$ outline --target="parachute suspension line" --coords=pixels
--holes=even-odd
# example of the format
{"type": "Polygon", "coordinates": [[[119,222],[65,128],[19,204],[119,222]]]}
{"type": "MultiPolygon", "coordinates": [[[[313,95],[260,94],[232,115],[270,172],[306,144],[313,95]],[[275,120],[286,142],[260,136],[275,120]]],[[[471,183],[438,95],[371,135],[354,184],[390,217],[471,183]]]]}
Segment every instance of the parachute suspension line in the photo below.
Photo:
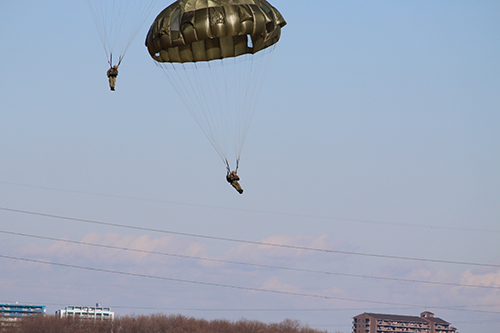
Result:
{"type": "Polygon", "coordinates": [[[116,50],[119,55],[119,63],[120,63],[132,42],[135,38],[158,0],[87,0],[90,10],[104,49],[107,58],[109,59],[111,54],[116,50]]]}
{"type": "Polygon", "coordinates": [[[247,79],[251,84],[246,85],[242,87],[241,95],[243,100],[241,114],[239,121],[240,126],[239,133],[239,139],[235,142],[239,143],[239,147],[235,147],[235,155],[238,161],[240,159],[246,135],[249,129],[252,117],[252,113],[255,111],[252,105],[253,101],[256,97],[252,92],[252,88],[256,83],[254,78],[254,74],[255,70],[252,65],[253,64],[255,55],[246,55],[244,59],[244,63],[241,67],[241,80],[247,79]]]}
{"type": "Polygon", "coordinates": [[[258,99],[264,85],[264,79],[267,73],[274,45],[257,53],[215,60],[189,63],[168,63],[154,62],[157,66],[161,68],[180,98],[223,162],[228,167],[229,153],[233,153],[238,167],[242,152],[256,108],[258,99]]]}
{"type": "Polygon", "coordinates": [[[238,99],[239,95],[237,89],[242,84],[235,72],[237,58],[232,57],[228,58],[220,59],[220,70],[219,74],[222,76],[218,79],[226,82],[221,86],[222,90],[218,97],[221,99],[221,114],[222,118],[220,123],[223,127],[222,132],[226,134],[224,138],[224,146],[227,153],[229,153],[229,149],[235,147],[237,138],[238,113],[239,103],[235,103],[234,99],[238,99]]]}
{"type": "Polygon", "coordinates": [[[192,116],[222,160],[223,162],[227,159],[218,147],[217,143],[217,139],[214,134],[210,132],[210,118],[205,115],[209,114],[206,110],[206,105],[208,105],[206,94],[200,94],[199,91],[207,83],[206,80],[201,80],[197,77],[201,74],[197,72],[200,65],[196,63],[187,65],[175,63],[160,63],[155,61],[156,65],[161,68],[173,87],[192,116]]]}
{"type": "Polygon", "coordinates": [[[118,63],[117,62],[117,67],[119,67],[124,56],[125,55],[120,55],[118,63]]]}
{"type": "MultiPolygon", "coordinates": [[[[227,172],[230,173],[231,173],[231,169],[227,159],[225,159],[225,163],[227,172]]],[[[239,167],[239,163],[240,159],[237,159],[236,162],[235,172],[237,172],[239,167]]]]}
{"type": "Polygon", "coordinates": [[[242,63],[240,67],[240,71],[239,75],[241,81],[246,80],[249,84],[242,85],[241,89],[239,93],[242,99],[241,108],[236,114],[238,115],[238,139],[234,142],[238,145],[235,148],[235,155],[238,159],[241,154],[243,138],[245,131],[249,125],[248,123],[248,116],[251,111],[251,103],[249,103],[250,94],[249,93],[253,84],[256,84],[252,79],[252,72],[248,65],[251,60],[251,55],[245,55],[242,59],[242,63]]]}
{"type": "Polygon", "coordinates": [[[105,16],[106,12],[101,6],[99,6],[100,1],[87,0],[87,3],[90,9],[95,25],[105,52],[108,59],[110,56],[110,51],[107,51],[110,49],[107,42],[108,38],[107,37],[106,20],[105,16]]]}
{"type": "MultiPolygon", "coordinates": [[[[108,62],[111,68],[112,66],[113,68],[113,55],[111,52],[109,58],[108,62]]],[[[119,58],[119,60],[117,64],[116,63],[117,68],[119,67],[123,58],[123,55],[120,55],[119,58]]]]}
{"type": "Polygon", "coordinates": [[[246,89],[244,99],[248,109],[245,113],[245,119],[241,122],[242,126],[241,138],[238,141],[240,146],[236,155],[238,162],[241,157],[241,153],[248,134],[249,128],[254,116],[259,98],[262,91],[267,74],[276,45],[276,44],[249,57],[247,64],[247,69],[244,75],[250,75],[252,77],[248,79],[255,83],[252,85],[248,85],[246,89]]]}
{"type": "MultiPolygon", "coordinates": [[[[119,34],[129,35],[128,38],[124,39],[122,44],[121,51],[118,64],[120,64],[125,54],[133,41],[139,32],[144,23],[151,12],[155,4],[159,0],[151,0],[147,1],[143,0],[129,0],[126,7],[124,11],[124,18],[121,23],[119,29],[119,34]],[[141,3],[141,5],[139,8],[135,8],[132,6],[132,2],[141,3]],[[130,25],[131,29],[127,32],[122,31],[124,27],[130,25]],[[130,22],[126,22],[125,18],[131,18],[130,22]]],[[[125,0],[115,0],[114,1],[122,2],[125,0]]]]}
{"type": "Polygon", "coordinates": [[[224,161],[227,157],[224,148],[224,132],[221,126],[221,117],[220,112],[223,108],[219,92],[221,81],[217,76],[216,69],[210,62],[199,62],[194,64],[194,68],[188,77],[192,85],[192,90],[199,101],[197,106],[191,110],[193,115],[216,151],[224,161]]]}
{"type": "Polygon", "coordinates": [[[227,144],[227,139],[225,136],[225,127],[224,120],[226,119],[225,114],[225,108],[222,101],[223,99],[220,92],[224,87],[224,77],[220,75],[221,60],[215,60],[212,62],[204,62],[197,68],[201,76],[200,87],[200,91],[207,92],[201,94],[207,99],[202,107],[205,111],[201,114],[205,116],[207,123],[207,130],[211,135],[216,147],[220,154],[227,158],[227,153],[225,148],[227,144]]]}

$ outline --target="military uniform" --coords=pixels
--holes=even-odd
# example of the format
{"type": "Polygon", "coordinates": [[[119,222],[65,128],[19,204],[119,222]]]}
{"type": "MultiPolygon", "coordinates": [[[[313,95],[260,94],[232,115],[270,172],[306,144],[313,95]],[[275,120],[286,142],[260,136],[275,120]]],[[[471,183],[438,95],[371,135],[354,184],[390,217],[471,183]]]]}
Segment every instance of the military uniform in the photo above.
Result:
{"type": "Polygon", "coordinates": [[[115,89],[116,78],[118,74],[118,70],[116,65],[112,67],[107,71],[107,75],[109,79],[109,82],[110,88],[113,92],[115,89]]]}
{"type": "Polygon", "coordinates": [[[234,171],[230,173],[228,171],[226,178],[226,179],[241,195],[243,192],[243,190],[240,185],[238,181],[240,180],[239,176],[236,173],[236,171],[234,171]]]}

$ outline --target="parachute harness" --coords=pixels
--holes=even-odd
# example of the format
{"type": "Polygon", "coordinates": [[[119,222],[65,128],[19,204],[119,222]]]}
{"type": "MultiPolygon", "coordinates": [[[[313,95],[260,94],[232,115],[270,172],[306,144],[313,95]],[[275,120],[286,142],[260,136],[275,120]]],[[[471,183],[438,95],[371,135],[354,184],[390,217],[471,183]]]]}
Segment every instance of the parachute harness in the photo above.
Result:
{"type": "MultiPolygon", "coordinates": [[[[113,57],[112,53],[110,53],[110,58],[108,62],[111,68],[112,67],[113,67],[112,61],[113,57]]],[[[117,66],[117,68],[119,67],[123,58],[123,55],[120,55],[119,58],[119,60],[116,66],[117,66]]]]}
{"type": "MultiPolygon", "coordinates": [[[[228,173],[231,173],[231,169],[229,164],[226,158],[225,160],[226,168],[228,173]]],[[[236,167],[234,171],[237,172],[239,167],[239,163],[240,159],[238,158],[236,161],[236,167]]]]}

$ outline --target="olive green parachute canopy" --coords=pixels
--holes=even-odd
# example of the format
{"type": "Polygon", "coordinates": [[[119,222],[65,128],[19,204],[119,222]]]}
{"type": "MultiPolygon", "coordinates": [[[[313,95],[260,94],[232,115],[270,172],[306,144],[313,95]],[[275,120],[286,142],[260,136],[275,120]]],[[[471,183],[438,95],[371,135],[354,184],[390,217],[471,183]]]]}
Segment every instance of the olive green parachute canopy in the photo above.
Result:
{"type": "Polygon", "coordinates": [[[287,24],[277,9],[264,0],[178,0],[162,11],[157,17],[151,26],[146,38],[146,45],[152,58],[158,62],[184,63],[188,62],[207,61],[256,53],[274,44],[280,39],[281,28],[287,24]],[[250,44],[248,40],[248,35],[252,39],[250,44]]]}
{"type": "MultiPolygon", "coordinates": [[[[245,141],[256,108],[258,97],[262,89],[273,51],[281,35],[281,28],[287,24],[281,14],[265,0],[178,0],[163,10],[156,18],[149,30],[145,44],[156,66],[161,68],[175,90],[224,163],[228,170],[237,170],[245,141]],[[236,168],[230,168],[230,162],[234,156],[236,168]]],[[[168,105],[170,110],[174,105],[168,105]]]]}

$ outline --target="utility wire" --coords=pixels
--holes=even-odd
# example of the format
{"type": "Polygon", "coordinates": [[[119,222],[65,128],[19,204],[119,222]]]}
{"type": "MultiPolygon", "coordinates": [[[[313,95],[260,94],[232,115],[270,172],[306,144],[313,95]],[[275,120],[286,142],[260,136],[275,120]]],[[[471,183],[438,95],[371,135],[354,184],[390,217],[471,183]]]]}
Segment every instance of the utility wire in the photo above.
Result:
{"type": "Polygon", "coordinates": [[[0,230],[0,233],[19,236],[67,243],[104,248],[142,253],[165,256],[214,262],[229,264],[249,266],[270,269],[286,270],[291,271],[329,275],[353,277],[371,279],[386,280],[404,282],[451,286],[459,287],[476,288],[495,289],[500,290],[500,286],[494,286],[476,285],[447,282],[432,281],[409,279],[387,277],[355,274],[332,272],[307,269],[278,266],[243,262],[193,256],[145,250],[133,248],[123,247],[79,241],[69,240],[22,233],[0,230]]]}
{"type": "MultiPolygon", "coordinates": [[[[111,304],[106,307],[121,309],[133,309],[165,311],[193,311],[216,312],[322,312],[345,311],[362,311],[366,312],[381,311],[398,310],[412,308],[415,306],[379,307],[375,307],[371,309],[366,307],[349,308],[345,307],[333,308],[190,308],[168,307],[140,306],[115,305],[111,304]]],[[[17,302],[20,304],[47,305],[54,306],[66,306],[68,303],[51,303],[25,300],[25,301],[15,300],[17,301],[4,301],[4,303],[13,303],[17,302]]],[[[494,320],[472,320],[458,321],[461,323],[500,322],[500,318],[494,320]]],[[[465,312],[465,308],[470,307],[474,307],[485,306],[483,305],[468,305],[466,306],[446,306],[446,308],[460,309],[462,308],[465,312]]],[[[491,306],[499,306],[497,305],[488,305],[491,306]]]]}
{"type": "Polygon", "coordinates": [[[439,306],[433,306],[417,304],[409,304],[393,302],[366,300],[343,297],[338,297],[330,296],[278,290],[262,288],[248,287],[225,284],[175,278],[144,274],[127,272],[69,264],[51,262],[47,261],[25,258],[4,255],[0,255],[0,258],[49,265],[106,273],[128,276],[152,279],[175,282],[187,283],[192,284],[225,288],[229,289],[262,292],[285,295],[295,296],[316,298],[328,300],[335,300],[387,305],[411,307],[425,308],[442,309],[457,311],[500,314],[500,312],[457,308],[453,307],[439,306]]]}
{"type": "Polygon", "coordinates": [[[32,215],[61,219],[71,221],[102,225],[121,228],[145,231],[183,236],[231,242],[264,246],[278,247],[283,248],[318,252],[360,256],[390,259],[406,260],[424,262],[447,264],[465,265],[485,267],[500,267],[500,264],[491,264],[467,262],[446,260],[420,258],[389,255],[366,253],[347,251],[324,249],[300,246],[272,243],[266,242],[245,240],[213,236],[171,231],[166,230],[142,227],[106,222],[84,219],[62,216],[8,208],[0,207],[0,210],[32,215]]]}
{"type": "MultiPolygon", "coordinates": [[[[218,312],[323,312],[344,311],[379,311],[386,310],[384,311],[399,309],[403,309],[414,308],[412,307],[375,307],[371,310],[367,307],[349,308],[214,308],[172,307],[141,306],[132,306],[108,304],[106,307],[117,309],[149,310],[164,311],[183,311],[218,312]]],[[[21,301],[17,300],[13,301],[8,301],[2,300],[3,303],[10,304],[17,302],[20,304],[45,305],[56,306],[64,306],[69,305],[66,303],[52,303],[32,301],[21,301]]]]}
{"type": "Polygon", "coordinates": [[[351,222],[360,223],[386,225],[402,227],[408,227],[421,228],[435,230],[445,230],[468,231],[494,233],[500,233],[500,230],[469,228],[460,227],[436,226],[421,224],[405,223],[363,219],[336,217],[316,215],[293,213],[271,211],[267,210],[245,209],[226,206],[219,206],[198,204],[172,201],[168,200],[135,197],[122,195],[98,193],[86,191],[64,189],[60,188],[48,187],[0,181],[0,184],[28,187],[40,189],[80,194],[101,196],[113,198],[161,203],[194,207],[227,210],[250,213],[256,213],[272,215],[296,217],[302,218],[351,222]]]}

